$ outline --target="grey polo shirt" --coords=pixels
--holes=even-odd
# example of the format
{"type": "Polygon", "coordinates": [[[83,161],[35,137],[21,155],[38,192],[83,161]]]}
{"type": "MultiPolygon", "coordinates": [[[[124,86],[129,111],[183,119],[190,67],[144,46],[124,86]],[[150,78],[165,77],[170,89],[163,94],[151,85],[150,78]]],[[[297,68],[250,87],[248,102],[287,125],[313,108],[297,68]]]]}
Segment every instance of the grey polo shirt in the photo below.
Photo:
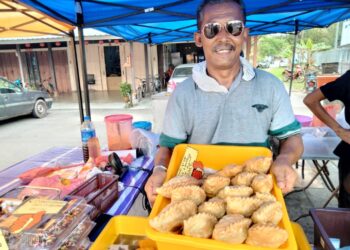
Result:
{"type": "Polygon", "coordinates": [[[271,135],[281,139],[300,133],[300,124],[297,122],[293,113],[289,97],[281,81],[269,73],[255,68],[255,77],[248,81],[242,79],[242,69],[236,78],[231,87],[226,93],[221,93],[208,91],[204,91],[190,78],[178,85],[169,100],[164,119],[162,133],[160,137],[160,145],[166,147],[172,148],[181,143],[204,144],[222,144],[241,145],[268,146],[268,136],[271,135]]]}

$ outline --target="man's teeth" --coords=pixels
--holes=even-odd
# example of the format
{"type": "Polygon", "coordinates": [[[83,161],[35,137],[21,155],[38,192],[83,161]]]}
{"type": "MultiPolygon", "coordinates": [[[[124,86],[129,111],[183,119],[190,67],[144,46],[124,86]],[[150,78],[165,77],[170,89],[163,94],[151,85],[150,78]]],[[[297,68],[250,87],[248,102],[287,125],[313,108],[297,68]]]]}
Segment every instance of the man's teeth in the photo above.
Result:
{"type": "Polygon", "coordinates": [[[220,49],[222,50],[217,50],[217,53],[227,53],[231,51],[231,49],[220,49]]]}

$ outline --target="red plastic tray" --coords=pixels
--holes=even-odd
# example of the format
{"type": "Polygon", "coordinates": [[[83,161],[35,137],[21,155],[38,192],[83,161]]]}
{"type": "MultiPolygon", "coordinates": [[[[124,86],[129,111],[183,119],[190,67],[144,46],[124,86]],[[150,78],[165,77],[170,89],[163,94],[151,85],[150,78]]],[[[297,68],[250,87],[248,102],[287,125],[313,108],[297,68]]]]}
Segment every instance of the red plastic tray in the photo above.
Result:
{"type": "Polygon", "coordinates": [[[118,176],[109,174],[97,174],[79,187],[76,190],[72,191],[69,195],[84,197],[88,204],[95,206],[95,210],[90,214],[91,219],[95,219],[98,215],[108,210],[118,198],[118,176]]]}

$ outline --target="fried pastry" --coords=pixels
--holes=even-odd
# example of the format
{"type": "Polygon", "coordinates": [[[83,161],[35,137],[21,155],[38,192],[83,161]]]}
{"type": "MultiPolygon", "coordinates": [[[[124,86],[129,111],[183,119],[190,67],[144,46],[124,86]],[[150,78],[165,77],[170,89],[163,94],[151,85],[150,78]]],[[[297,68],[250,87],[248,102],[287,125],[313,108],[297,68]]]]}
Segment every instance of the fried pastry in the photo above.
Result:
{"type": "Polygon", "coordinates": [[[255,210],[257,210],[263,202],[259,199],[252,197],[228,197],[227,199],[226,197],[227,209],[227,214],[240,214],[247,217],[251,216],[255,210]]]}
{"type": "Polygon", "coordinates": [[[212,234],[215,225],[217,221],[216,217],[210,214],[204,213],[199,213],[184,221],[184,225],[183,234],[187,236],[190,236],[198,238],[210,238],[212,234]]]}
{"type": "Polygon", "coordinates": [[[268,193],[272,190],[273,186],[273,179],[271,174],[265,175],[267,174],[258,174],[258,175],[254,177],[252,181],[251,186],[253,188],[254,192],[267,193],[268,193]]]}
{"type": "Polygon", "coordinates": [[[204,191],[201,187],[193,185],[189,185],[191,186],[184,186],[173,189],[171,193],[171,202],[176,202],[184,200],[191,200],[197,204],[195,205],[199,205],[202,203],[206,200],[206,195],[204,191]]]}
{"type": "Polygon", "coordinates": [[[266,174],[269,170],[272,162],[272,158],[270,157],[265,157],[259,156],[261,157],[256,157],[249,160],[245,162],[245,167],[244,171],[251,172],[260,173],[264,173],[266,174]]]}
{"type": "Polygon", "coordinates": [[[171,232],[176,230],[183,225],[183,221],[188,218],[197,213],[197,206],[193,201],[189,200],[185,200],[183,201],[171,203],[164,208],[157,216],[150,220],[151,227],[161,232],[171,232]]]}
{"type": "Polygon", "coordinates": [[[225,201],[219,198],[215,197],[200,205],[198,209],[198,212],[204,213],[208,213],[213,215],[218,219],[224,216],[226,211],[226,208],[225,201]]]}
{"type": "Polygon", "coordinates": [[[169,198],[171,197],[171,193],[175,188],[184,186],[195,185],[199,186],[201,181],[190,176],[176,176],[165,183],[159,188],[156,189],[157,193],[167,198],[169,198]]]}
{"type": "Polygon", "coordinates": [[[247,237],[248,231],[248,229],[251,223],[251,220],[241,215],[237,214],[232,214],[234,215],[227,215],[222,218],[215,226],[213,233],[213,239],[231,243],[235,244],[239,244],[244,242],[247,237]]]}
{"type": "Polygon", "coordinates": [[[288,234],[287,231],[272,224],[254,224],[248,231],[248,236],[246,242],[247,244],[255,246],[266,247],[277,248],[279,247],[286,242],[288,238],[288,234]]]}
{"type": "Polygon", "coordinates": [[[248,197],[252,195],[253,193],[253,189],[250,187],[242,185],[237,185],[235,186],[227,186],[219,191],[218,196],[219,198],[224,199],[228,197],[248,197]]]}
{"type": "Polygon", "coordinates": [[[258,224],[262,224],[271,223],[275,225],[277,225],[281,220],[283,215],[282,210],[282,206],[279,202],[275,201],[277,202],[267,202],[260,206],[260,208],[255,211],[251,217],[254,223],[258,224]]]}
{"type": "Polygon", "coordinates": [[[272,201],[276,201],[275,195],[274,197],[271,193],[264,193],[256,192],[254,197],[255,197],[263,201],[264,202],[272,201]]]}
{"type": "Polygon", "coordinates": [[[231,164],[224,167],[224,168],[217,172],[217,176],[218,175],[231,178],[235,176],[239,173],[243,171],[244,166],[240,165],[231,164]]]}
{"type": "Polygon", "coordinates": [[[205,179],[203,184],[202,187],[206,193],[208,197],[214,197],[221,189],[230,184],[230,178],[218,175],[211,175],[206,179],[205,179]]]}
{"type": "Polygon", "coordinates": [[[237,175],[231,180],[231,184],[236,185],[241,185],[250,186],[253,179],[257,174],[258,173],[248,172],[242,172],[237,175]]]}

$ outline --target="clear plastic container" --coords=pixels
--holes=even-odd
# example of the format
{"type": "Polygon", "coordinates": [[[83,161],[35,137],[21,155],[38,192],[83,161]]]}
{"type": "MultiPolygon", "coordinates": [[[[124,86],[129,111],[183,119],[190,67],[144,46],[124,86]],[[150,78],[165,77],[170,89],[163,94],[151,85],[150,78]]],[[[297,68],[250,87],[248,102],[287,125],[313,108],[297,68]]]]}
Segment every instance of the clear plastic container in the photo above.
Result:
{"type": "Polygon", "coordinates": [[[88,215],[93,210],[93,206],[86,204],[84,199],[76,200],[78,199],[74,199],[69,201],[63,210],[58,214],[45,221],[46,222],[32,230],[26,231],[22,234],[21,241],[21,249],[57,249],[58,246],[62,244],[62,242],[76,227],[82,220],[89,217],[88,215]]]}
{"type": "Polygon", "coordinates": [[[32,197],[38,198],[49,199],[58,199],[61,191],[59,189],[55,188],[42,187],[30,186],[21,186],[7,192],[7,193],[2,196],[4,198],[14,198],[22,200],[32,197]]]}
{"type": "Polygon", "coordinates": [[[88,235],[92,229],[96,224],[96,223],[91,221],[87,216],[83,221],[78,224],[78,225],[68,236],[58,248],[58,250],[73,250],[78,249],[81,244],[88,235]]]}

